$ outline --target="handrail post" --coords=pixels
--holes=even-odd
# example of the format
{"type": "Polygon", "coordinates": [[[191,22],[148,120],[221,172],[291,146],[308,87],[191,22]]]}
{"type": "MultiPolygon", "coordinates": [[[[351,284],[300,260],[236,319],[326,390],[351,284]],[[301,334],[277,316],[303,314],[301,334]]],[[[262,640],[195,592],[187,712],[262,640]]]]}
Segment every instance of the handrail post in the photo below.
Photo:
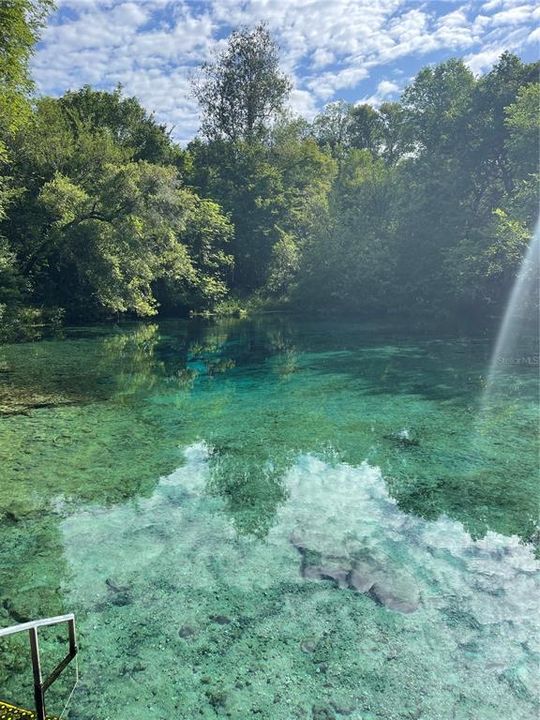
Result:
{"type": "Polygon", "coordinates": [[[31,627],[29,631],[34,684],[34,694],[37,720],[46,720],[42,676],[39,649],[38,631],[36,627],[31,627]]]}
{"type": "Polygon", "coordinates": [[[45,694],[47,690],[57,679],[78,653],[76,638],[75,617],[72,612],[70,614],[22,623],[15,626],[0,629],[0,638],[28,630],[29,634],[33,674],[36,720],[46,720],[45,699],[45,694]],[[62,661],[58,663],[47,678],[43,680],[40,656],[38,628],[59,624],[68,623],[68,631],[69,651],[62,661]]]}
{"type": "Polygon", "coordinates": [[[72,618],[68,622],[69,646],[69,653],[71,656],[75,656],[78,650],[76,641],[75,620],[76,619],[72,618]]]}

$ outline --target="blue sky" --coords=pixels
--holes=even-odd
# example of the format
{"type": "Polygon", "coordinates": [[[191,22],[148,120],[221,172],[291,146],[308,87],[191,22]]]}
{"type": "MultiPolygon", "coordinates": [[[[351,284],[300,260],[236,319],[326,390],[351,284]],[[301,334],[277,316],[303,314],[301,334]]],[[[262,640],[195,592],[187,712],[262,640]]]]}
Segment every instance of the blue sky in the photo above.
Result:
{"type": "Polygon", "coordinates": [[[475,74],[485,72],[506,48],[529,60],[537,59],[540,39],[540,7],[535,0],[133,0],[57,0],[57,10],[51,17],[32,64],[39,92],[58,95],[87,83],[98,88],[112,88],[120,81],[128,94],[137,96],[160,120],[174,127],[174,137],[185,143],[197,132],[199,124],[196,104],[190,95],[189,76],[195,67],[214,53],[234,27],[265,21],[281,46],[282,67],[295,82],[289,103],[294,112],[310,118],[327,103],[337,99],[376,102],[396,98],[422,66],[454,56],[463,57],[475,74]]]}

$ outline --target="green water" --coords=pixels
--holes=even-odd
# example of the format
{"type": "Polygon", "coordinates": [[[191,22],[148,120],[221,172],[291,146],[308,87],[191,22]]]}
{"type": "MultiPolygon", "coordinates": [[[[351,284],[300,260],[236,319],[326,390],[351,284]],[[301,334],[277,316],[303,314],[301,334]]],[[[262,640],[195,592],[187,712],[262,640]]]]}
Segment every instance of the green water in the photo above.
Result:
{"type": "MultiPolygon", "coordinates": [[[[180,322],[68,330],[64,338],[0,347],[0,625],[74,610],[78,620],[80,681],[68,711],[72,720],[215,718],[395,720],[532,720],[538,716],[539,617],[535,527],[538,511],[538,369],[534,362],[509,363],[498,376],[502,392],[492,393],[489,407],[481,406],[493,338],[443,337],[345,321],[306,321],[273,316],[216,323],[180,322]]],[[[0,644],[0,696],[15,701],[31,703],[25,637],[0,644]]],[[[43,632],[43,653],[50,666],[66,649],[61,630],[43,632]]],[[[49,711],[60,710],[74,680],[71,674],[51,690],[49,711]]]]}

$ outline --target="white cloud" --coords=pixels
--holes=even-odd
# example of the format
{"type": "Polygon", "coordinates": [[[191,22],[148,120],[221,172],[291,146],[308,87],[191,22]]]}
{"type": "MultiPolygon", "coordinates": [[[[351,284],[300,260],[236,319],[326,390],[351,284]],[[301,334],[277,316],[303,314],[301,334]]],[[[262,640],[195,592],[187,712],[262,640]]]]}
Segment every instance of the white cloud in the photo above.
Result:
{"type": "Polygon", "coordinates": [[[322,68],[331,64],[335,62],[336,59],[334,54],[328,50],[324,48],[317,48],[314,52],[312,56],[312,65],[314,69],[322,68]]]}
{"type": "Polygon", "coordinates": [[[535,30],[528,35],[527,42],[530,43],[540,43],[540,28],[536,28],[536,30],[535,30]]]}
{"type": "Polygon", "coordinates": [[[350,88],[355,86],[369,74],[366,68],[360,67],[348,67],[343,69],[331,72],[327,72],[317,76],[313,76],[306,82],[307,86],[311,91],[315,97],[325,101],[334,96],[337,91],[346,88],[350,88]]]}
{"type": "Polygon", "coordinates": [[[466,57],[465,62],[473,73],[477,74],[485,71],[493,65],[504,51],[505,47],[497,47],[485,50],[484,50],[466,57]]]}
{"type": "Polygon", "coordinates": [[[366,103],[377,107],[382,103],[389,100],[389,96],[396,95],[401,89],[397,83],[387,80],[383,80],[378,83],[376,92],[370,96],[364,97],[359,100],[356,104],[362,104],[366,103]]]}
{"type": "Polygon", "coordinates": [[[463,9],[461,8],[450,13],[440,18],[437,24],[435,35],[436,40],[444,47],[460,49],[458,48],[469,47],[475,40],[475,27],[468,18],[463,9]]]}
{"type": "Polygon", "coordinates": [[[518,6],[499,12],[492,16],[491,21],[494,26],[501,25],[515,25],[529,22],[532,18],[531,17],[535,7],[528,4],[518,6]]]}
{"type": "Polygon", "coordinates": [[[502,0],[489,0],[483,4],[481,9],[485,12],[489,12],[501,6],[502,4],[502,0]]]}
{"type": "Polygon", "coordinates": [[[488,0],[482,4],[482,11],[488,12],[500,8],[507,9],[522,5],[524,4],[524,0],[488,0]]]}
{"type": "Polygon", "coordinates": [[[313,94],[306,90],[294,88],[291,93],[290,100],[290,107],[294,114],[300,115],[310,120],[316,115],[319,109],[314,97],[313,94]]]}
{"type": "MultiPolygon", "coordinates": [[[[395,76],[403,73],[399,61],[412,57],[419,68],[432,53],[465,54],[469,65],[475,72],[481,72],[491,65],[505,48],[516,49],[537,39],[531,19],[536,6],[526,0],[457,0],[452,11],[441,13],[441,5],[435,1],[419,3],[413,0],[239,0],[126,0],[58,0],[59,11],[48,26],[33,65],[38,86],[43,92],[55,94],[88,83],[101,87],[112,87],[120,81],[128,94],[136,94],[149,110],[155,110],[159,119],[176,126],[175,135],[182,140],[190,138],[198,127],[197,109],[190,92],[188,77],[193,68],[209,56],[214,48],[222,44],[231,27],[265,21],[280,44],[283,69],[292,76],[294,86],[289,105],[295,111],[309,118],[325,103],[351,91],[365,94],[372,72],[395,76]]],[[[377,102],[400,89],[396,83],[384,78],[370,97],[377,102]]]]}
{"type": "Polygon", "coordinates": [[[383,80],[378,85],[377,90],[377,94],[383,97],[387,96],[396,92],[399,91],[399,85],[391,81],[383,80]]]}

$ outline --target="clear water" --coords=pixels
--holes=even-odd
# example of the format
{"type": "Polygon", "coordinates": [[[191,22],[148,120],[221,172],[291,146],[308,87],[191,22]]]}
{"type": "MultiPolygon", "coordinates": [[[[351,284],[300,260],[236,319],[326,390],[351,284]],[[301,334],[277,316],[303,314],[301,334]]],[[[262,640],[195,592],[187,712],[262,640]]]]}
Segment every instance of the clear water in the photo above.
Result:
{"type": "MultiPolygon", "coordinates": [[[[538,360],[504,365],[499,380],[501,390],[486,409],[483,394],[494,339],[413,334],[400,329],[340,321],[305,321],[271,316],[217,323],[181,322],[70,330],[64,338],[0,348],[0,623],[76,611],[80,644],[80,682],[68,711],[71,720],[113,720],[217,718],[395,720],[532,720],[538,716],[540,640],[535,526],[538,513],[538,360]]],[[[24,637],[0,643],[0,696],[31,704],[24,637]]],[[[65,650],[62,631],[43,632],[43,653],[50,666],[65,650]]],[[[51,691],[49,711],[60,710],[74,677],[69,676],[51,691]]]]}

